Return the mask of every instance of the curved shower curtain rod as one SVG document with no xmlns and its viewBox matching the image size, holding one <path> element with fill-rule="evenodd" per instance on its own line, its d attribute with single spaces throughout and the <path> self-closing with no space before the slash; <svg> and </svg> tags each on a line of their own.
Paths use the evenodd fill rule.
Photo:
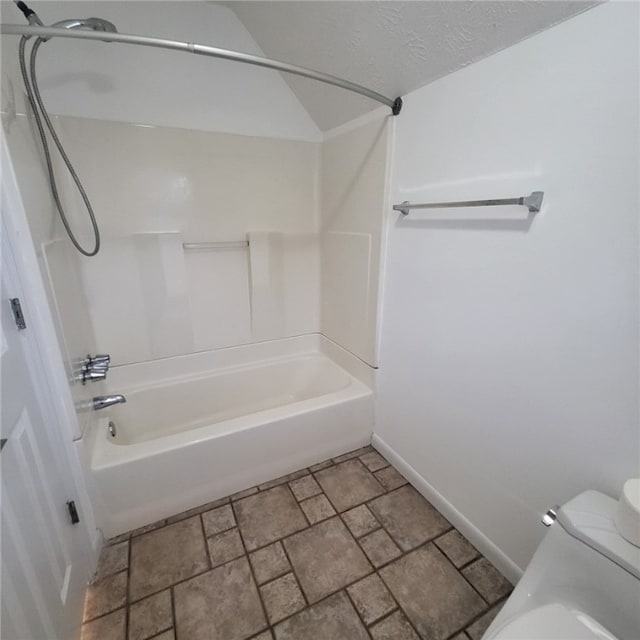
<svg viewBox="0 0 640 640">
<path fill-rule="evenodd" d="M 195 43 L 122 33 L 106 33 L 52 27 L 9 24 L 1 24 L 0 33 L 4 35 L 34 36 L 46 39 L 53 37 L 73 38 L 138 45 L 174 50 L 239 62 L 272 69 L 308 78 L 332 85 L 360 94 L 391 108 L 393 115 L 398 115 L 402 107 L 402 99 L 398 97 L 393 99 L 357 84 L 329 74 L 271 59 Z"/>
</svg>

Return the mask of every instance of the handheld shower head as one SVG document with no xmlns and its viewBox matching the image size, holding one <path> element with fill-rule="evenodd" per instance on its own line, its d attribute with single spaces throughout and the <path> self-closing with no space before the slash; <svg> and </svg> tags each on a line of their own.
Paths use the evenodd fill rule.
<svg viewBox="0 0 640 640">
<path fill-rule="evenodd" d="M 117 29 L 114 24 L 102 18 L 91 17 L 84 19 L 68 19 L 57 22 L 51 25 L 53 27 L 71 29 L 87 29 L 96 31 L 116 33 Z"/>
<path fill-rule="evenodd" d="M 101 18 L 92 17 L 84 19 L 68 19 L 57 22 L 51 25 L 52 27 L 70 29 L 78 29 L 91 30 L 99 32 L 112 33 L 117 33 L 117 29 L 113 23 Z M 104 42 L 110 42 L 109 38 L 104 37 Z M 45 42 L 49 38 L 42 38 Z"/>
</svg>

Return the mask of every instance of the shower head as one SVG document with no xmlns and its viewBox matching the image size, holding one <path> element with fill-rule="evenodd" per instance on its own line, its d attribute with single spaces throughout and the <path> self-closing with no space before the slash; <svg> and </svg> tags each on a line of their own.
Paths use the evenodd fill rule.
<svg viewBox="0 0 640 640">
<path fill-rule="evenodd" d="M 117 29 L 113 23 L 101 18 L 90 17 L 85 19 L 69 19 L 60 21 L 53 24 L 51 26 L 56 28 L 77 29 L 86 29 L 96 31 L 116 33 Z"/>
</svg>

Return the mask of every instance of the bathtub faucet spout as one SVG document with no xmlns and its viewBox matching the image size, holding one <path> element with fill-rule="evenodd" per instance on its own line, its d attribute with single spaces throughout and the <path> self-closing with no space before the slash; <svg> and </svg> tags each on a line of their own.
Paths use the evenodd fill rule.
<svg viewBox="0 0 640 640">
<path fill-rule="evenodd" d="M 105 396 L 98 396 L 93 398 L 92 405 L 94 410 L 100 410 L 108 407 L 114 405 L 123 403 L 127 402 L 125 396 L 121 395 L 109 395 Z"/>
</svg>

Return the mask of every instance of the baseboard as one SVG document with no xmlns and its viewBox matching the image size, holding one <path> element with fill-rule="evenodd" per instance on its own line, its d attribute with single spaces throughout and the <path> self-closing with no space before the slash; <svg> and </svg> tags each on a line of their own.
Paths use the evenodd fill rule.
<svg viewBox="0 0 640 640">
<path fill-rule="evenodd" d="M 392 448 L 374 432 L 371 445 L 376 449 L 396 467 L 427 500 L 431 503 L 512 583 L 516 584 L 522 576 L 522 570 L 482 532 L 470 521 Z"/>
</svg>

